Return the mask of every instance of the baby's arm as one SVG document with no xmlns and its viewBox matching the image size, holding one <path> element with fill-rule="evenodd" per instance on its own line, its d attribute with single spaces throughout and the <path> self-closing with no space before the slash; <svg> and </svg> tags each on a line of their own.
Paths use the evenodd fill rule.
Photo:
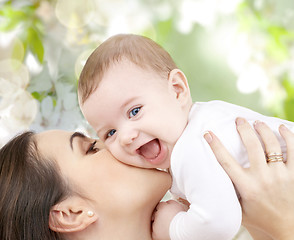
<svg viewBox="0 0 294 240">
<path fill-rule="evenodd" d="M 241 209 L 232 183 L 227 175 L 215 159 L 209 147 L 202 136 L 201 139 L 194 139 L 193 142 L 198 148 L 192 148 L 192 141 L 189 146 L 193 151 L 189 154 L 185 155 L 186 159 L 179 160 L 179 166 L 175 166 L 174 171 L 174 180 L 180 189 L 184 189 L 187 199 L 191 204 L 189 210 L 186 212 L 181 211 L 172 219 L 170 227 L 170 238 L 173 240 L 192 240 L 197 239 L 216 240 L 225 240 L 232 239 L 238 231 L 241 224 Z M 207 147 L 202 148 L 204 143 Z M 175 157 L 181 157 L 181 155 Z"/>
<path fill-rule="evenodd" d="M 185 206 L 185 205 L 174 200 L 170 200 L 166 202 L 160 202 L 157 206 L 154 213 L 153 217 L 152 232 L 152 239 L 155 240 L 165 240 L 170 239 L 169 234 L 169 227 L 172 220 L 176 214 L 182 211 L 187 211 L 189 206 Z"/>
</svg>

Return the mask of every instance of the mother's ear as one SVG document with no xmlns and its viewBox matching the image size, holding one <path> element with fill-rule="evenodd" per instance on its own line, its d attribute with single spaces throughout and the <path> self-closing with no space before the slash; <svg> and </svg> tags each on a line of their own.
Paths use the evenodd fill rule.
<svg viewBox="0 0 294 240">
<path fill-rule="evenodd" d="M 56 232 L 68 233 L 81 231 L 85 229 L 92 224 L 97 221 L 98 217 L 89 207 L 89 205 L 82 199 L 78 197 L 69 197 L 51 208 L 49 216 L 49 225 L 50 229 Z"/>
<path fill-rule="evenodd" d="M 177 99 L 183 104 L 187 104 L 191 99 L 190 91 L 187 79 L 185 75 L 181 70 L 177 69 L 173 69 L 169 74 L 168 80 L 169 88 L 170 90 L 174 92 Z"/>
</svg>

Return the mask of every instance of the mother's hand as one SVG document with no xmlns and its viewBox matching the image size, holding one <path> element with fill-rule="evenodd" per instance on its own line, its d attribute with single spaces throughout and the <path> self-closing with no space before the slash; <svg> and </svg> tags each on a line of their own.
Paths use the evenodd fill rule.
<svg viewBox="0 0 294 240">
<path fill-rule="evenodd" d="M 250 168 L 245 169 L 236 162 L 214 134 L 210 132 L 205 134 L 205 138 L 209 144 L 219 162 L 230 177 L 237 189 L 240 195 L 240 202 L 242 206 L 243 216 L 243 224 L 247 227 L 255 229 L 266 233 L 274 239 L 279 240 L 284 240 L 293 239 L 294 233 L 294 134 L 288 130 L 285 126 L 281 125 L 279 130 L 287 145 L 287 162 L 279 161 L 268 162 L 261 143 L 262 140 L 267 154 L 274 153 L 281 153 L 281 147 L 276 137 L 266 124 L 261 122 L 256 122 L 254 126 L 261 139 L 261 142 L 248 122 L 239 117 L 236 121 L 239 134 L 247 150 L 250 163 Z"/>
</svg>

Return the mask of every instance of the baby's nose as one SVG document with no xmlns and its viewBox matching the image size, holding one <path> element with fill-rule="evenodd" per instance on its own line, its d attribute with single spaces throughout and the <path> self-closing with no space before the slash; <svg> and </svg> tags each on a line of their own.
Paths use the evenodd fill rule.
<svg viewBox="0 0 294 240">
<path fill-rule="evenodd" d="M 138 131 L 137 131 L 133 129 L 129 129 L 129 130 L 122 132 L 121 131 L 121 135 L 120 137 L 122 145 L 129 145 L 133 143 L 138 136 Z"/>
</svg>

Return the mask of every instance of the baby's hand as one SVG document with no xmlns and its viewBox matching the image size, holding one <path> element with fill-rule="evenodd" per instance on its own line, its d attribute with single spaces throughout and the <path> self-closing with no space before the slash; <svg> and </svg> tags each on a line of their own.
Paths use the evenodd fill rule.
<svg viewBox="0 0 294 240">
<path fill-rule="evenodd" d="M 182 204 L 178 202 L 173 200 L 170 200 L 166 202 L 160 202 L 157 206 L 153 216 L 154 222 L 153 220 L 152 229 L 152 239 L 155 240 L 168 240 L 170 239 L 169 234 L 169 227 L 171 222 L 173 218 L 178 212 L 183 211 L 187 211 L 187 207 Z"/>
</svg>

